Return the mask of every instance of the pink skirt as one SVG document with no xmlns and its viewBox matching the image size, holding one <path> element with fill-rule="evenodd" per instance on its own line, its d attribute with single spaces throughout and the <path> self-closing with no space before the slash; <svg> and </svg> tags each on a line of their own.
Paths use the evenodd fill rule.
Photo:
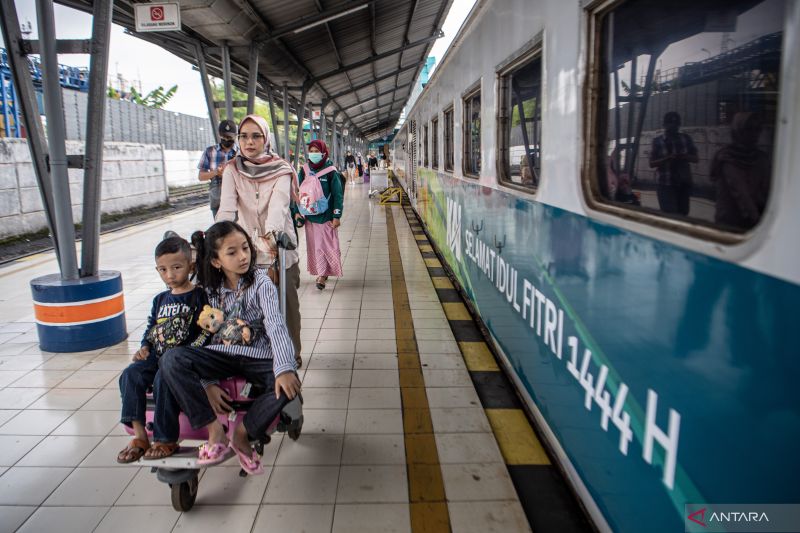
<svg viewBox="0 0 800 533">
<path fill-rule="evenodd" d="M 307 268 L 309 273 L 316 276 L 342 276 L 341 255 L 337 230 L 328 223 L 319 224 L 308 222 L 304 225 L 307 248 Z"/>
</svg>

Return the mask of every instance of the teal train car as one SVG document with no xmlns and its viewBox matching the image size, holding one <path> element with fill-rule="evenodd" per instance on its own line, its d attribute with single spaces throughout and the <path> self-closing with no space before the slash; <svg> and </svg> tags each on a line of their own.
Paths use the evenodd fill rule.
<svg viewBox="0 0 800 533">
<path fill-rule="evenodd" d="M 483 324 L 549 447 L 597 528 L 602 531 L 718 531 L 699 510 L 727 504 L 742 506 L 800 503 L 800 458 L 795 450 L 800 434 L 800 352 L 792 336 L 800 327 L 796 306 L 800 299 L 800 110 L 800 3 L 780 0 L 573 1 L 479 0 L 394 139 L 391 158 L 395 172 L 450 271 Z"/>
</svg>

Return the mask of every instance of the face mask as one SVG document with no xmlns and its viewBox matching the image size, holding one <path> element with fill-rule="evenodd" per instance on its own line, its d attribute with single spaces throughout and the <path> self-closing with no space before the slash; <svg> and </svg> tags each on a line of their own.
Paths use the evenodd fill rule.
<svg viewBox="0 0 800 533">
<path fill-rule="evenodd" d="M 228 148 L 232 147 L 234 144 L 234 140 L 222 140 L 220 144 L 221 144 L 222 147 L 227 149 Z"/>
<path fill-rule="evenodd" d="M 311 162 L 315 164 L 317 164 L 322 161 L 324 155 L 323 153 L 315 152 L 311 152 L 313 153 L 309 153 L 308 157 Z"/>
</svg>

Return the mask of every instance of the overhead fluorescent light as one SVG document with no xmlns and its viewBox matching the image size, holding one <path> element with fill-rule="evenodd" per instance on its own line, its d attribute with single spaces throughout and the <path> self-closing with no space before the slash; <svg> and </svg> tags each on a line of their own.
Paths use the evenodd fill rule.
<svg viewBox="0 0 800 533">
<path fill-rule="evenodd" d="M 369 5 L 369 2 L 358 6 L 342 12 L 317 20 L 299 28 L 293 31 L 294 34 L 298 34 L 312 28 L 325 23 L 361 10 L 365 8 Z"/>
</svg>

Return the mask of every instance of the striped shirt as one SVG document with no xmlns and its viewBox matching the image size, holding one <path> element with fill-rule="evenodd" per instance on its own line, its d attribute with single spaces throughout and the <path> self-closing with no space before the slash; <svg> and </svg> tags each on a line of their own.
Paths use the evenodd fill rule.
<svg viewBox="0 0 800 533">
<path fill-rule="evenodd" d="M 262 323 L 264 329 L 256 334 L 253 344 L 247 346 L 239 345 L 209 344 L 204 348 L 234 356 L 241 356 L 258 359 L 273 359 L 273 372 L 276 377 L 283 373 L 295 370 L 294 348 L 279 307 L 278 290 L 262 269 L 256 269 L 255 280 L 244 292 L 242 298 L 242 311 L 239 318 L 251 323 Z M 209 293 L 209 305 L 222 310 L 227 314 L 233 308 L 238 292 L 227 288 L 223 285 L 220 290 L 220 299 Z M 240 278 L 239 287 L 243 284 Z"/>
<path fill-rule="evenodd" d="M 218 144 L 210 146 L 205 150 L 197 167 L 200 170 L 208 172 L 216 169 L 224 163 L 234 158 L 237 153 L 237 149 L 236 145 L 226 152 L 224 152 L 222 146 Z M 221 177 L 214 177 L 211 181 L 216 183 L 221 182 Z"/>
</svg>

